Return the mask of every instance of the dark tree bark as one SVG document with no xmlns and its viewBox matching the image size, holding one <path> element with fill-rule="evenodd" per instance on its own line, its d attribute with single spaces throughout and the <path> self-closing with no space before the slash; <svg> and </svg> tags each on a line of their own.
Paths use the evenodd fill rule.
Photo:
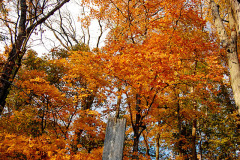
<svg viewBox="0 0 240 160">
<path fill-rule="evenodd" d="M 159 142 L 160 138 L 160 134 L 158 133 L 156 137 L 156 160 L 159 160 L 160 156 L 159 150 L 160 148 L 160 143 Z"/>
<path fill-rule="evenodd" d="M 193 120 L 192 133 L 192 160 L 197 160 L 197 156 L 196 145 L 196 135 L 197 121 L 196 119 Z"/>
<path fill-rule="evenodd" d="M 133 129 L 134 135 L 133 151 L 134 155 L 133 154 L 132 159 L 139 159 L 138 155 L 136 154 L 138 154 L 138 150 L 139 140 L 140 136 L 142 133 L 146 128 L 145 124 L 144 126 L 142 119 L 143 121 L 144 116 L 141 115 L 141 111 L 140 104 L 141 104 L 140 95 L 138 94 L 136 94 L 136 104 L 135 111 L 137 111 L 136 115 L 135 116 L 135 122 L 133 122 L 133 118 L 131 117 L 133 117 L 131 109 L 130 110 L 131 121 Z M 130 106 L 129 104 L 129 108 L 131 108 Z"/>
<path fill-rule="evenodd" d="M 142 133 L 144 140 L 144 141 L 146 148 L 146 155 L 150 156 L 150 151 L 149 147 L 147 134 L 145 134 L 144 132 Z"/>
<path fill-rule="evenodd" d="M 141 102 L 139 94 L 137 94 L 136 97 L 136 112 L 137 110 L 136 117 L 136 121 L 134 126 L 133 124 L 134 137 L 133 152 L 136 153 L 138 152 L 138 148 L 140 133 L 141 135 L 140 131 L 141 121 L 141 116 L 140 114 L 141 110 L 139 104 L 140 106 Z M 133 156 L 133 159 L 138 159 L 137 157 L 139 156 Z"/>
<path fill-rule="evenodd" d="M 10 87 L 17 73 L 21 66 L 21 62 L 23 57 L 26 50 L 26 46 L 29 38 L 30 38 L 31 34 L 38 25 L 42 24 L 46 20 L 58 10 L 65 4 L 71 0 L 64 0 L 60 2 L 58 2 L 54 8 L 50 11 L 49 12 L 44 14 L 41 18 L 37 18 L 37 14 L 35 17 L 36 17 L 35 22 L 31 19 L 31 23 L 26 23 L 30 21 L 30 20 L 27 20 L 28 15 L 27 8 L 28 8 L 26 0 L 20 0 L 19 2 L 20 6 L 19 11 L 20 12 L 19 21 L 16 22 L 17 26 L 16 30 L 18 31 L 14 34 L 15 40 L 16 41 L 12 43 L 12 47 L 8 55 L 6 63 L 3 65 L 1 74 L 0 75 L 0 115 L 1 115 L 4 109 L 4 107 L 6 103 L 6 99 L 9 93 Z M 7 23 L 9 23 L 5 20 L 1 20 Z"/>
</svg>

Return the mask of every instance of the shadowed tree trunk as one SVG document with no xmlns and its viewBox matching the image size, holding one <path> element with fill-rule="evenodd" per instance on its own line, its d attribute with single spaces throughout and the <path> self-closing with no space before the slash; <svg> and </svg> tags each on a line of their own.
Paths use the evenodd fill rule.
<svg viewBox="0 0 240 160">
<path fill-rule="evenodd" d="M 196 144 L 196 134 L 197 120 L 195 119 L 193 120 L 192 131 L 192 160 L 197 160 Z"/>
<path fill-rule="evenodd" d="M 160 139 L 160 135 L 158 132 L 156 139 L 156 160 L 159 160 L 160 156 L 159 149 L 160 149 L 160 145 L 159 141 Z"/>
<path fill-rule="evenodd" d="M 136 117 L 136 121 L 133 127 L 134 134 L 134 138 L 133 151 L 135 153 L 139 152 L 138 151 L 139 138 L 141 133 L 139 133 L 140 131 L 140 121 L 141 117 L 140 112 L 141 112 L 140 109 L 141 111 L 139 104 L 140 106 L 141 102 L 139 94 L 137 94 L 136 97 L 136 112 L 137 110 Z M 133 159 L 138 159 L 138 157 L 139 156 L 135 155 L 134 154 Z"/>
<path fill-rule="evenodd" d="M 141 112 L 140 103 L 141 105 L 140 95 L 138 94 L 136 94 L 136 105 L 135 109 L 136 113 L 135 118 L 135 122 L 133 122 L 133 118 L 131 117 L 133 117 L 130 105 L 129 104 L 130 111 L 131 121 L 133 129 L 134 134 L 133 145 L 133 154 L 132 159 L 139 159 L 138 155 L 136 154 L 138 154 L 138 150 L 139 140 L 140 136 L 142 133 L 146 128 L 145 124 L 144 126 L 143 123 L 142 119 L 143 117 L 141 116 Z"/>
<path fill-rule="evenodd" d="M 142 135 L 143 135 L 144 141 L 146 148 L 146 155 L 150 156 L 150 151 L 148 142 L 147 138 L 148 139 L 147 135 L 143 132 Z"/>
</svg>

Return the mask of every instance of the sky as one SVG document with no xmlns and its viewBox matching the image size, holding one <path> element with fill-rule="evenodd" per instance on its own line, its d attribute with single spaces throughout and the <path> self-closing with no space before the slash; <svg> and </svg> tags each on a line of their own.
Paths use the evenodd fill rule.
<svg viewBox="0 0 240 160">
<path fill-rule="evenodd" d="M 44 53 L 48 53 L 52 48 L 57 47 L 61 47 L 60 43 L 59 42 L 55 37 L 53 33 L 45 28 L 46 30 L 41 35 L 41 33 L 38 28 L 37 32 L 32 34 L 28 44 L 30 50 L 30 48 L 36 51 L 39 55 L 40 56 L 44 54 Z M 77 39 L 80 40 L 81 35 L 82 36 L 81 24 L 78 20 L 80 16 L 81 18 L 82 12 L 82 8 L 79 4 L 78 6 L 80 0 L 72 0 L 60 9 L 63 12 L 69 11 L 74 21 L 76 30 Z M 89 28 L 90 32 L 90 48 L 95 48 L 97 43 L 97 39 L 100 34 L 100 28 L 98 24 L 97 20 L 93 20 Z M 105 31 L 102 36 L 99 46 L 100 47 L 104 46 L 104 40 L 107 34 L 107 31 Z M 4 41 L 0 41 L 0 52 L 1 54 L 4 50 L 5 43 Z M 54 16 L 58 16 L 55 14 L 51 17 L 54 21 Z M 85 10 L 86 14 L 88 12 L 86 8 Z M 87 31 L 85 31 L 85 34 L 87 34 Z M 56 29 L 58 28 L 53 28 Z"/>
</svg>

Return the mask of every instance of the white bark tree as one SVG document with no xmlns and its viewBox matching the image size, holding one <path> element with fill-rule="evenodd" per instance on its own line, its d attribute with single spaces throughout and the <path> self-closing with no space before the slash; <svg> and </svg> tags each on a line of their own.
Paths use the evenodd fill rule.
<svg viewBox="0 0 240 160">
<path fill-rule="evenodd" d="M 237 39 L 240 34 L 240 4 L 238 0 L 226 0 L 227 4 L 226 3 L 227 8 L 223 8 L 227 10 L 228 20 L 226 21 L 230 24 L 228 29 L 226 25 L 224 25 L 224 21 L 220 15 L 220 6 L 213 0 L 209 0 L 209 3 L 212 13 L 213 22 L 215 26 L 220 40 L 223 48 L 224 47 L 226 49 L 228 61 L 228 65 L 230 74 L 230 79 L 234 97 L 235 102 L 238 109 L 237 108 L 238 118 L 240 115 L 240 67 L 237 50 Z M 240 117 L 237 121 L 237 128 L 240 129 Z M 227 30 L 229 30 L 230 34 L 227 33 Z"/>
</svg>

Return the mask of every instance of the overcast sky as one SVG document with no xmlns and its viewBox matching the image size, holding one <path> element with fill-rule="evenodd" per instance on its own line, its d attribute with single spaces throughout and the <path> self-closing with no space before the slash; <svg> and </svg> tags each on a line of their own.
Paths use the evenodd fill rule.
<svg viewBox="0 0 240 160">
<path fill-rule="evenodd" d="M 30 48 L 35 50 L 39 55 L 40 56 L 44 53 L 48 53 L 51 48 L 56 47 L 61 47 L 61 46 L 58 40 L 56 39 L 51 31 L 46 31 L 42 34 L 38 31 L 39 29 L 37 31 L 37 32 L 32 34 L 31 38 L 28 43 L 28 45 Z M 66 5 L 62 7 L 61 11 L 63 12 L 68 11 L 71 13 L 73 20 L 74 18 L 75 24 L 77 37 L 78 41 L 82 35 L 81 24 L 78 20 L 82 13 L 82 8 L 76 2 L 81 0 L 71 0 L 71 1 L 66 4 Z M 97 39 L 100 34 L 99 27 L 97 20 L 93 20 L 91 23 L 90 28 L 90 48 L 94 48 L 96 47 Z M 100 46 L 101 48 L 104 44 L 104 40 L 106 36 L 107 32 L 108 31 L 105 31 L 101 39 L 99 48 Z M 4 47 L 6 43 L 6 41 L 0 41 L 0 50 L 1 54 L 4 50 Z M 54 19 L 54 16 L 58 16 L 56 14 L 50 17 Z M 87 9 L 85 9 L 85 12 L 87 12 Z M 87 30 L 86 33 L 84 34 L 87 34 Z"/>
</svg>

